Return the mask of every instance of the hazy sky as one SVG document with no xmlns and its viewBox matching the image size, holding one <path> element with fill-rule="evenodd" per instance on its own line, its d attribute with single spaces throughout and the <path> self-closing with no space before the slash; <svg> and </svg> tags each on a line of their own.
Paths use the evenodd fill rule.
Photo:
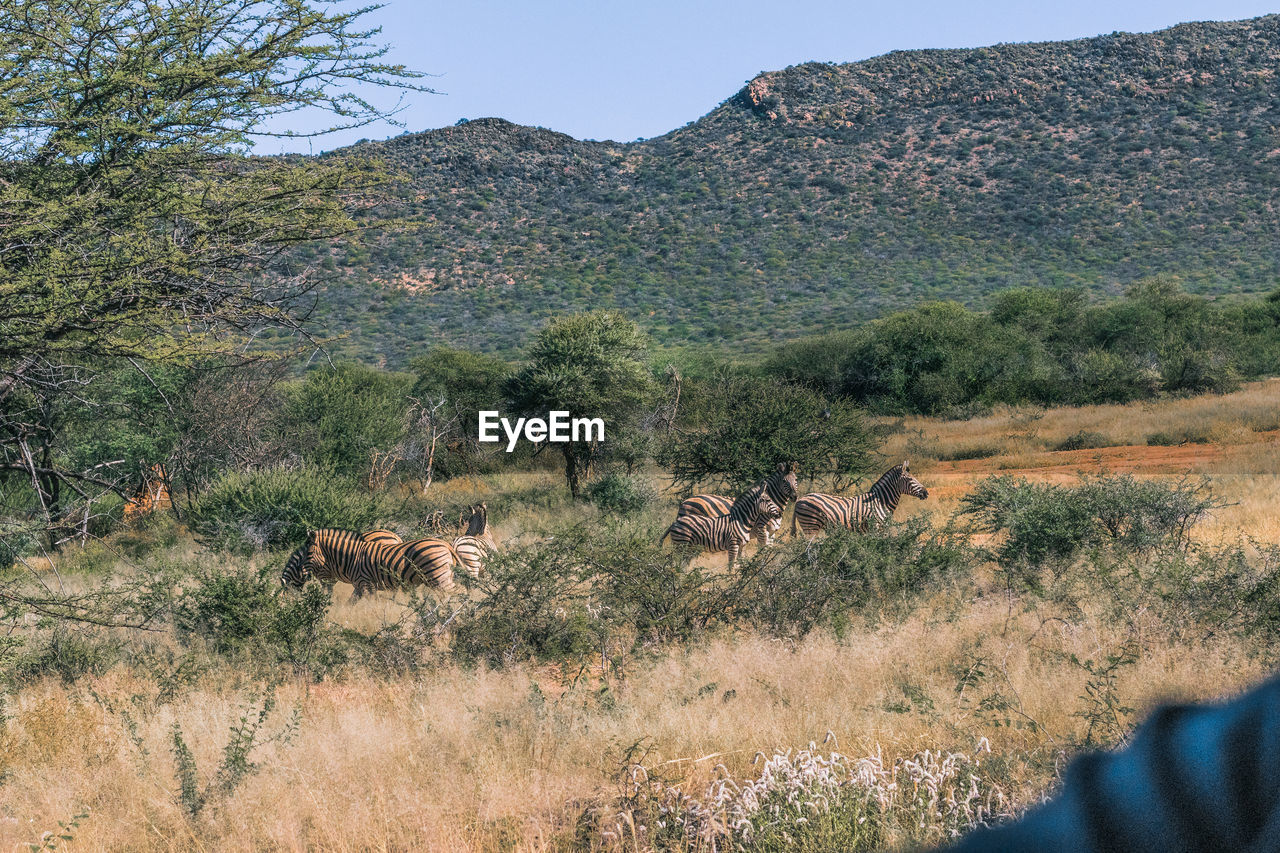
<svg viewBox="0 0 1280 853">
<path fill-rule="evenodd" d="M 553 0 L 388 0 L 367 19 L 383 27 L 382 40 L 393 46 L 389 59 L 437 76 L 424 82 L 444 94 L 407 93 L 400 119 L 411 132 L 449 125 L 461 118 L 495 116 L 565 132 L 579 138 L 626 141 L 660 135 L 704 115 L 758 73 L 812 60 L 850 62 L 899 49 L 978 46 L 998 43 L 1069 39 L 1117 31 L 1146 32 L 1186 21 L 1239 19 L 1280 11 L 1280 4 L 1229 0 L 1189 0 L 1029 2 L 949 0 L 870 3 L 821 0 L 638 0 L 630 3 Z M 310 140 L 263 140 L 256 149 L 261 153 L 328 150 L 364 138 L 385 138 L 403 131 L 387 123 Z M 370 95 L 384 105 L 396 102 L 397 94 L 383 92 Z"/>
</svg>

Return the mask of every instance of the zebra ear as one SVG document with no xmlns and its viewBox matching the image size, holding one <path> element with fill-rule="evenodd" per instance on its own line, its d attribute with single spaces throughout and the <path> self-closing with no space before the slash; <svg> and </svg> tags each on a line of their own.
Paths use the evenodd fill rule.
<svg viewBox="0 0 1280 853">
<path fill-rule="evenodd" d="M 904 460 L 902 463 L 902 469 L 905 473 L 908 469 L 909 465 L 909 460 Z"/>
</svg>

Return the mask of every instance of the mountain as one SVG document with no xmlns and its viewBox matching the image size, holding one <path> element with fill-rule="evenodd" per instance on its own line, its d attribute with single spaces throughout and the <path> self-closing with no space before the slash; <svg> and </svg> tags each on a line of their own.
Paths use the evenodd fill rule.
<svg viewBox="0 0 1280 853">
<path fill-rule="evenodd" d="M 395 363 L 432 341 L 513 353 L 551 313 L 616 306 L 642 322 L 660 343 L 699 345 L 740 353 L 796 336 L 850 326 L 921 299 L 948 298 L 979 306 L 992 291 L 1019 285 L 1080 286 L 1097 293 L 1114 292 L 1143 277 L 1172 273 L 1191 291 L 1224 294 L 1272 289 L 1280 277 L 1280 137 L 1280 15 L 1239 22 L 1186 24 L 1151 34 L 1118 34 L 1065 42 L 898 52 L 851 64 L 806 64 L 758 76 L 705 117 L 661 137 L 629 143 L 593 142 L 490 118 L 356 146 L 340 153 L 381 157 L 400 173 L 395 204 L 369 215 L 371 229 L 331 245 L 306 247 L 299 259 L 321 275 L 323 313 L 332 327 L 352 331 L 338 349 Z"/>
</svg>

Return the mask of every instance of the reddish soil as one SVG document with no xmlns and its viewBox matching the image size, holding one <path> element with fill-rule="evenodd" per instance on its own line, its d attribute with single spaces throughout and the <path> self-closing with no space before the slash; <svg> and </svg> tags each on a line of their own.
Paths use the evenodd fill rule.
<svg viewBox="0 0 1280 853">
<path fill-rule="evenodd" d="M 929 466 L 926 485 L 942 497 L 969 490 L 975 479 L 995 474 L 1004 474 L 1042 481 L 1061 482 L 1073 481 L 1084 473 L 1131 473 L 1141 475 L 1177 475 L 1202 470 L 1205 464 L 1219 462 L 1225 458 L 1247 455 L 1256 445 L 1223 446 L 1206 444 L 1188 444 L 1170 447 L 1137 445 L 1072 451 L 1043 452 L 1027 455 L 1032 464 L 1019 467 L 1007 467 L 1012 460 L 1008 457 L 942 462 Z"/>
</svg>

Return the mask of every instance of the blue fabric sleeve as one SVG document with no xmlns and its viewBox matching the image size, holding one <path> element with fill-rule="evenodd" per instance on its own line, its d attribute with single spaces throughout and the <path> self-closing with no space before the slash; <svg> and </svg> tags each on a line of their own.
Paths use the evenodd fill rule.
<svg viewBox="0 0 1280 853">
<path fill-rule="evenodd" d="M 1274 679 L 1227 704 L 1165 707 L 1154 713 L 1125 748 L 1114 753 L 1089 753 L 1072 762 L 1059 795 L 1011 824 L 970 834 L 951 849 L 957 853 L 1057 851 L 1148 851 L 1164 853 L 1179 851 L 1280 851 L 1280 679 Z"/>
</svg>

